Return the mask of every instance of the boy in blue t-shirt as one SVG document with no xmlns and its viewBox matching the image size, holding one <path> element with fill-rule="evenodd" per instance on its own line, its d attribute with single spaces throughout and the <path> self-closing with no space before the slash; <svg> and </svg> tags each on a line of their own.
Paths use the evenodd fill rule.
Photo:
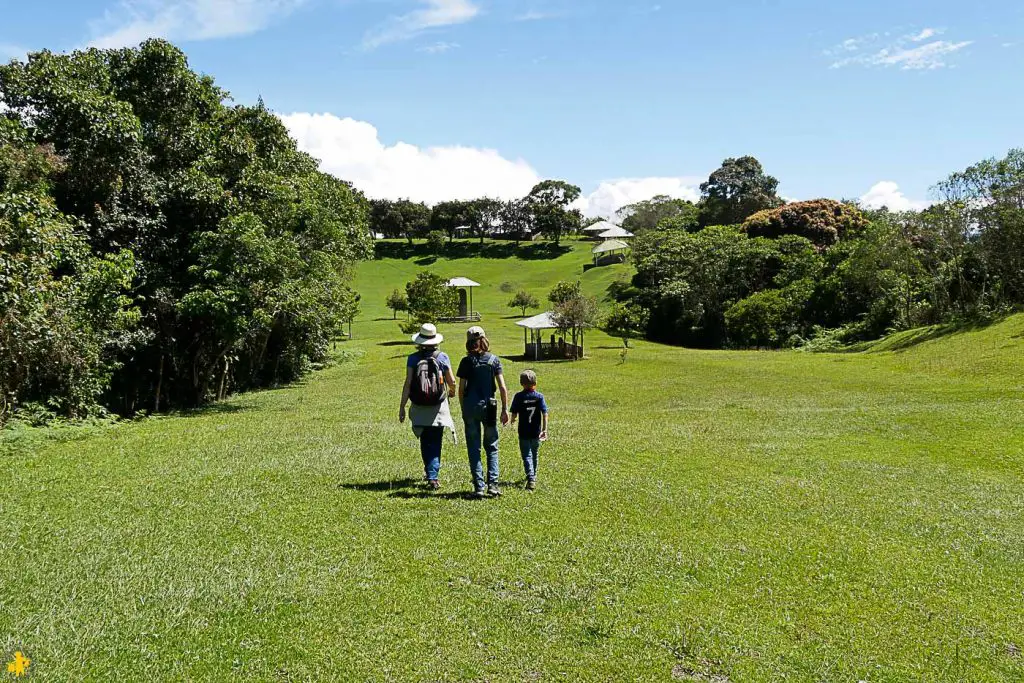
<svg viewBox="0 0 1024 683">
<path fill-rule="evenodd" d="M 548 408 L 543 394 L 536 391 L 537 377 L 535 371 L 527 370 L 521 373 L 520 380 L 523 390 L 514 396 L 511 406 L 511 420 L 514 425 L 519 417 L 518 429 L 519 441 L 527 481 L 526 490 L 535 491 L 538 454 L 541 442 L 547 441 L 548 417 Z"/>
</svg>

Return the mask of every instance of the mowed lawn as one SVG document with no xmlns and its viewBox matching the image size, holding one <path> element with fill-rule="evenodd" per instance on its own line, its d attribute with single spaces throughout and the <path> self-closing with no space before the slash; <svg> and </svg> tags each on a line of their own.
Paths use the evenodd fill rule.
<svg viewBox="0 0 1024 683">
<path fill-rule="evenodd" d="M 294 387 L 242 396 L 195 415 L 149 419 L 78 440 L 0 455 L 0 655 L 22 649 L 37 680 L 496 681 L 1020 681 L 1024 670 L 1024 316 L 1013 317 L 987 328 L 928 339 L 924 332 L 906 334 L 857 354 L 703 352 L 638 343 L 623 362 L 620 342 L 595 332 L 585 362 L 536 365 L 552 410 L 551 441 L 541 449 L 539 491 L 526 493 L 513 432 L 502 433 L 503 499 L 472 502 L 464 447 L 446 443 L 440 495 L 424 490 L 416 441 L 396 415 L 407 347 L 382 299 L 424 267 L 482 282 L 474 299 L 511 379 L 521 370 L 522 339 L 499 285 L 509 281 L 542 295 L 560 278 L 580 277 L 587 291 L 600 295 L 628 266 L 584 271 L 586 244 L 557 258 L 499 259 L 386 259 L 362 265 L 357 275 L 364 311 L 352 341 L 338 344 L 338 363 Z M 442 326 L 448 352 L 457 360 L 465 326 Z"/>
</svg>

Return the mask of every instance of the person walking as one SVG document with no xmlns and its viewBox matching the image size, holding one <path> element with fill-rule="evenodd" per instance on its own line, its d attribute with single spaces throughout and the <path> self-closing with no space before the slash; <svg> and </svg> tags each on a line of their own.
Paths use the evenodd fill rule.
<svg viewBox="0 0 1024 683">
<path fill-rule="evenodd" d="M 503 426 L 509 423 L 508 404 L 508 394 L 500 359 L 490 352 L 490 344 L 482 327 L 474 326 L 467 331 L 466 356 L 462 360 L 456 374 L 459 379 L 459 398 L 462 410 L 471 473 L 475 496 L 481 498 L 488 494 L 496 497 L 502 495 L 499 487 L 498 414 L 495 392 L 499 392 L 501 402 L 500 421 Z M 486 451 L 487 463 L 487 476 L 485 482 L 481 450 Z"/>
<path fill-rule="evenodd" d="M 455 383 L 450 358 L 438 348 L 445 338 L 438 333 L 435 325 L 427 323 L 411 339 L 418 349 L 407 358 L 405 383 L 403 387 L 399 415 L 399 423 L 404 423 L 407 415 L 406 406 L 411 401 L 412 405 L 408 413 L 413 432 L 419 439 L 425 477 L 430 488 L 435 491 L 440 488 L 439 478 L 444 430 L 450 429 L 457 444 L 457 436 L 448 398 L 455 393 Z"/>
</svg>

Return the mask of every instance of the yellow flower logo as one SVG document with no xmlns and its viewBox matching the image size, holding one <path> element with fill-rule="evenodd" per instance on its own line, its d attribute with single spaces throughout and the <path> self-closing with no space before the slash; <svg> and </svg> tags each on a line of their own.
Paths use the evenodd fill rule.
<svg viewBox="0 0 1024 683">
<path fill-rule="evenodd" d="M 7 664 L 7 672 L 18 678 L 27 675 L 28 669 L 32 661 L 24 655 L 21 651 L 14 652 L 14 659 Z"/>
</svg>

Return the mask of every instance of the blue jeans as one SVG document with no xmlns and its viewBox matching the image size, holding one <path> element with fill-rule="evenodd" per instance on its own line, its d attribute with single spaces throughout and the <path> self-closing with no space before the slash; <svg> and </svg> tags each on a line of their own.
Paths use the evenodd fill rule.
<svg viewBox="0 0 1024 683">
<path fill-rule="evenodd" d="M 525 475 L 528 480 L 534 480 L 536 477 L 540 444 L 540 438 L 533 439 L 520 437 L 519 442 L 520 450 L 523 460 Z"/>
<path fill-rule="evenodd" d="M 481 436 L 483 440 L 483 448 L 486 452 L 487 458 L 487 477 L 486 484 L 497 485 L 499 477 L 499 455 L 498 450 L 499 434 L 497 425 L 487 426 L 483 425 L 486 409 L 486 405 L 466 406 L 463 413 L 470 468 L 475 490 L 483 490 L 485 486 L 481 453 Z"/>
<path fill-rule="evenodd" d="M 425 427 L 420 437 L 420 448 L 425 470 L 425 475 L 428 480 L 438 480 L 441 464 L 441 459 L 444 431 L 444 427 Z"/>
</svg>

